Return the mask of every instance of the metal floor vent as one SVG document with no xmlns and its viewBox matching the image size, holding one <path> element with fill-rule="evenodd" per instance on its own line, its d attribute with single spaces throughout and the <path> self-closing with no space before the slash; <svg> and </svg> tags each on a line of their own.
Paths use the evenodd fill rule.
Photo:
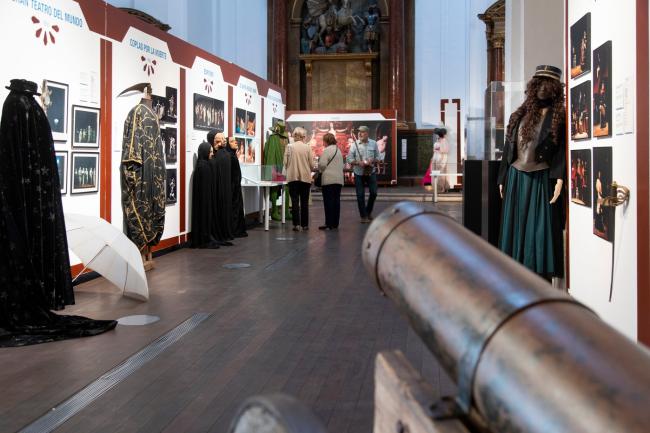
<svg viewBox="0 0 650 433">
<path fill-rule="evenodd" d="M 114 368 L 103 375 L 67 400 L 20 431 L 22 433 L 36 433 L 51 432 L 124 380 L 144 365 L 158 356 L 166 349 L 197 327 L 211 315 L 204 313 L 197 313 L 167 333 L 158 338 L 138 352 Z"/>
</svg>

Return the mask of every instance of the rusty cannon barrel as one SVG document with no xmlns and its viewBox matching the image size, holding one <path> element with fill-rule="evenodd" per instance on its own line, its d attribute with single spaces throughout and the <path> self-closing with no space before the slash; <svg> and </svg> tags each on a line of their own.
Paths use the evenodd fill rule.
<svg viewBox="0 0 650 433">
<path fill-rule="evenodd" d="M 448 217 L 418 204 L 402 202 L 383 212 L 369 227 L 362 247 L 365 266 L 380 288 L 408 318 L 414 329 L 458 385 L 457 407 L 459 412 L 476 414 L 491 432 L 604 432 L 647 433 L 650 429 L 650 351 L 628 339 L 601 320 L 590 310 L 505 255 Z"/>
</svg>

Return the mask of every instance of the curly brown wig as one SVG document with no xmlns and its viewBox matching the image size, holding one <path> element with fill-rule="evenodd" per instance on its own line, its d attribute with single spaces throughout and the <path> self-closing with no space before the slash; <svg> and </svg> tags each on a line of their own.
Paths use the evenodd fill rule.
<svg viewBox="0 0 650 433">
<path fill-rule="evenodd" d="M 525 123 L 521 125 L 522 131 L 522 137 L 525 142 L 529 142 L 535 139 L 535 130 L 542 117 L 543 109 L 548 107 L 552 111 L 553 115 L 551 125 L 551 132 L 553 140 L 557 145 L 560 136 L 562 135 L 565 121 L 565 100 L 563 84 L 560 81 L 548 78 L 538 77 L 533 77 L 528 83 L 525 93 L 526 98 L 522 105 L 511 115 L 507 130 L 507 136 L 512 138 L 513 129 L 526 114 L 530 113 Z M 544 101 L 538 99 L 537 94 L 541 85 L 544 81 L 551 83 L 551 94 L 549 99 Z"/>
</svg>

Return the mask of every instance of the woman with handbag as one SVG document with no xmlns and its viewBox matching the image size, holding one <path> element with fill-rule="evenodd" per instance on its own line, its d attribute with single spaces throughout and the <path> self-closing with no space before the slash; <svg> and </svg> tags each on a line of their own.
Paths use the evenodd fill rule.
<svg viewBox="0 0 650 433">
<path fill-rule="evenodd" d="M 318 168 L 320 175 L 325 215 L 325 225 L 319 227 L 320 230 L 334 230 L 338 229 L 340 216 L 340 197 L 343 184 L 343 169 L 344 163 L 342 155 L 337 145 L 336 139 L 332 133 L 326 133 L 323 137 L 323 144 L 325 148 L 319 160 Z"/>
<path fill-rule="evenodd" d="M 294 142 L 286 147 L 284 155 L 283 164 L 287 171 L 286 179 L 288 183 L 292 206 L 292 219 L 294 231 L 304 231 L 308 230 L 309 210 L 309 196 L 312 178 L 311 176 L 313 164 L 313 155 L 311 147 L 304 142 L 306 135 L 306 130 L 301 127 L 296 127 L 293 132 Z"/>
</svg>

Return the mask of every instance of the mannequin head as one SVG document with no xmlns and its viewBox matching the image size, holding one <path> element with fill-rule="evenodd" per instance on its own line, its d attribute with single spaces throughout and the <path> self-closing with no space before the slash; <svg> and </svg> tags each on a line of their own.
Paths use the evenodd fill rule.
<svg viewBox="0 0 650 433">
<path fill-rule="evenodd" d="M 541 121 L 546 109 L 552 110 L 551 133 L 554 141 L 558 143 L 558 138 L 561 133 L 561 125 L 565 115 L 565 110 L 564 106 L 565 100 L 563 83 L 558 79 L 545 76 L 534 76 L 528 83 L 525 93 L 526 98 L 522 105 L 512 114 L 509 122 L 507 134 L 511 136 L 513 129 L 520 120 L 524 119 L 524 123 L 520 124 L 520 129 L 522 137 L 526 142 L 534 139 L 536 132 L 536 127 Z"/>
<path fill-rule="evenodd" d="M 233 150 L 238 150 L 238 144 L 235 137 L 228 137 L 228 146 Z"/>
</svg>

